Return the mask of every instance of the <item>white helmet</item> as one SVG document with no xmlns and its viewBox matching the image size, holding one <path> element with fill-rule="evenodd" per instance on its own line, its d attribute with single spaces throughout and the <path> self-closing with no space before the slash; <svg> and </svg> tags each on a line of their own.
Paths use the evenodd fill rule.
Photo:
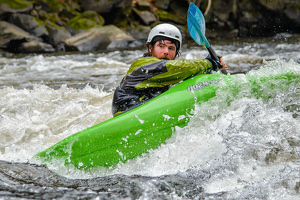
<svg viewBox="0 0 300 200">
<path fill-rule="evenodd" d="M 162 24 L 157 25 L 153 28 L 152 28 L 148 36 L 147 43 L 150 43 L 155 36 L 162 36 L 176 40 L 179 42 L 179 47 L 178 51 L 181 47 L 182 41 L 182 36 L 180 30 L 175 26 L 170 24 L 164 23 Z"/>
</svg>

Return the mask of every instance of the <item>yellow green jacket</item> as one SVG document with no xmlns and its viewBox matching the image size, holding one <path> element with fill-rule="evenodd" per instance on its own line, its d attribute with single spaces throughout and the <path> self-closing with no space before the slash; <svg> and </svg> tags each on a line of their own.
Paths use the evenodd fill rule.
<svg viewBox="0 0 300 200">
<path fill-rule="evenodd" d="M 161 60 L 155 57 L 144 57 L 135 61 L 130 67 L 120 84 L 115 90 L 112 105 L 112 112 L 114 116 L 126 111 L 130 110 L 148 101 L 169 89 L 169 86 L 196 75 L 210 73 L 211 69 L 211 64 L 208 60 L 204 59 L 186 60 Z"/>
</svg>

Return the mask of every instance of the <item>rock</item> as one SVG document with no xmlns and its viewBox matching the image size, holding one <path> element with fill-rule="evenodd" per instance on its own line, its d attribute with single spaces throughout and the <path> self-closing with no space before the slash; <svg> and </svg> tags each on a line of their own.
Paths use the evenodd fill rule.
<svg viewBox="0 0 300 200">
<path fill-rule="evenodd" d="M 24 30 L 37 37 L 45 38 L 48 37 L 48 33 L 44 25 L 39 25 L 39 24 L 36 19 L 36 18 L 28 14 L 24 14 L 17 13 L 13 14 L 12 14 L 8 21 L 13 24 Z"/>
<path fill-rule="evenodd" d="M 6 13 L 17 13 L 21 12 L 24 13 L 28 13 L 32 10 L 33 6 L 31 3 L 25 0 L 13 1 L 9 1 L 9 0 L 4 3 L 1 3 L 0 8 L 0 15 L 2 15 Z"/>
<path fill-rule="evenodd" d="M 59 45 L 60 45 L 60 48 L 58 49 L 62 49 L 62 48 L 61 44 L 65 42 L 67 39 L 71 37 L 71 35 L 67 30 L 66 28 L 57 26 L 52 26 L 49 24 L 45 26 L 49 33 L 49 40 L 48 42 L 55 47 Z"/>
<path fill-rule="evenodd" d="M 20 28 L 14 25 L 4 21 L 0 21 L 0 48 L 2 48 L 10 52 L 17 53 L 46 53 L 53 52 L 56 50 L 49 44 L 43 43 L 39 38 L 32 35 Z"/>
<path fill-rule="evenodd" d="M 155 4 L 154 5 L 158 8 L 163 10 L 167 10 L 170 4 L 170 0 L 158 0 L 160 1 L 155 1 Z"/>
<path fill-rule="evenodd" d="M 54 11 L 51 6 L 42 1 L 36 1 L 35 6 L 34 4 L 34 9 L 38 11 L 42 10 L 46 12 L 52 12 Z"/>
<path fill-rule="evenodd" d="M 278 13 L 282 13 L 288 17 L 291 20 L 300 25 L 300 3 L 299 1 L 291 0 L 284 0 L 286 1 L 278 0 L 271 0 L 273 1 L 265 0 L 259 0 L 258 2 L 264 6 L 268 9 Z"/>
<path fill-rule="evenodd" d="M 44 21 L 50 21 L 50 23 L 53 23 L 61 27 L 64 27 L 65 24 L 58 15 L 57 13 L 46 13 L 46 12 L 42 10 L 41 12 L 40 10 L 38 15 L 40 20 L 41 18 Z"/>
<path fill-rule="evenodd" d="M 66 23 L 72 18 L 78 15 L 79 14 L 81 9 L 75 1 L 71 0 L 65 1 L 67 0 L 58 0 L 60 1 L 54 0 L 38 0 L 34 5 L 34 9 L 32 13 L 37 16 L 37 18 L 41 20 L 42 21 L 49 20 L 61 26 L 65 26 Z"/>
<path fill-rule="evenodd" d="M 0 57 L 9 57 L 13 55 L 13 54 L 5 51 L 1 49 L 0 50 Z"/>
<path fill-rule="evenodd" d="M 177 20 L 179 24 L 185 25 L 187 22 L 187 15 L 189 4 L 185 1 L 174 1 L 172 2 L 171 2 L 169 6 L 172 11 L 172 13 L 174 13 L 178 19 L 179 20 Z"/>
<path fill-rule="evenodd" d="M 68 50 L 89 51 L 105 50 L 109 49 L 110 50 L 114 49 L 127 48 L 131 45 L 129 44 L 132 43 L 136 40 L 133 37 L 127 34 L 115 26 L 113 25 L 106 25 L 108 26 L 99 27 L 95 27 L 82 33 L 80 33 L 66 40 L 66 47 Z"/>
<path fill-rule="evenodd" d="M 225 33 L 225 38 L 236 38 L 237 37 L 239 32 L 238 29 L 235 29 L 231 31 L 226 34 Z"/>
<path fill-rule="evenodd" d="M 285 32 L 298 32 L 300 24 L 300 1 L 289 0 L 285 1 L 277 0 L 268 1 L 270 0 L 258 0 L 256 3 L 251 1 L 239 1 L 238 6 L 238 24 L 235 26 L 240 30 L 239 35 L 241 37 L 246 37 L 251 36 L 260 37 L 262 36 L 267 37 L 276 35 L 276 33 Z M 229 18 L 232 22 L 234 21 Z"/>
<path fill-rule="evenodd" d="M 269 9 L 275 11 L 283 10 L 286 6 L 286 5 L 294 2 L 294 0 L 284 0 L 286 1 L 278 0 L 271 0 L 273 1 L 267 0 L 258 0 L 258 4 L 259 3 Z"/>
<path fill-rule="evenodd" d="M 150 6 L 151 6 L 149 2 L 145 0 L 140 0 L 142 1 L 137 1 L 137 5 L 138 9 L 143 10 L 150 10 Z"/>
<path fill-rule="evenodd" d="M 127 28 L 132 26 L 133 22 L 133 18 L 132 13 L 133 13 L 132 9 L 119 9 L 114 12 L 110 14 L 107 14 L 105 18 L 105 23 L 108 24 L 113 24 L 120 28 Z M 107 16 L 110 15 L 109 17 Z"/>
<path fill-rule="evenodd" d="M 156 22 L 157 20 L 155 16 L 152 12 L 145 10 L 139 10 L 135 8 L 132 8 L 132 9 L 138 16 L 142 21 L 144 23 L 142 24 L 149 25 L 152 23 Z"/>
<path fill-rule="evenodd" d="M 14 51 L 17 47 L 21 45 L 21 43 L 35 40 L 39 40 L 38 38 L 31 35 L 29 33 L 14 25 L 4 21 L 0 21 L 0 48 L 7 49 L 11 50 L 9 51 Z"/>
<path fill-rule="evenodd" d="M 208 27 L 217 31 L 221 31 L 222 32 L 221 36 L 225 30 L 229 31 L 236 28 L 232 23 L 231 21 L 234 21 L 236 25 L 237 18 L 234 18 L 237 16 L 235 12 L 236 12 L 236 7 L 235 9 L 236 4 L 236 0 L 232 0 L 226 1 L 218 0 L 213 3 L 213 7 L 211 7 L 208 11 L 206 6 L 202 8 L 203 13 L 207 12 L 205 18 L 207 22 L 207 27 Z"/>
<path fill-rule="evenodd" d="M 135 28 L 131 28 L 131 27 L 126 29 L 127 34 L 128 33 L 136 39 L 141 41 L 146 42 L 148 37 L 149 32 L 151 31 L 151 27 L 147 26 L 139 25 L 139 26 Z"/>
<path fill-rule="evenodd" d="M 127 1 L 121 0 L 84 0 L 85 1 L 80 1 L 80 5 L 83 10 L 84 11 L 91 10 L 101 14 L 105 13 L 109 13 L 114 7 L 119 8 L 120 8 L 124 7 Z"/>
<path fill-rule="evenodd" d="M 33 40 L 35 41 L 26 42 L 22 43 L 18 49 L 16 50 L 20 53 L 50 53 L 55 52 L 55 49 L 49 44 L 44 43 L 39 41 Z"/>
<path fill-rule="evenodd" d="M 141 46 L 143 44 L 139 41 L 135 40 L 131 42 L 127 43 L 129 42 L 125 40 L 121 41 L 113 41 L 108 45 L 106 49 L 109 50 L 125 49 L 132 48 L 136 48 Z"/>
<path fill-rule="evenodd" d="M 298 24 L 298 28 L 299 30 L 300 22 L 300 2 L 298 1 L 294 1 L 290 4 L 287 4 L 287 6 L 285 10 L 284 11 L 284 12 L 289 19 L 290 19 L 297 24 Z M 296 8 L 298 7 L 298 9 L 294 9 Z"/>
<path fill-rule="evenodd" d="M 256 4 L 250 1 L 244 1 L 239 4 L 239 16 L 240 16 L 238 21 L 239 33 L 238 35 L 241 37 L 257 36 L 261 34 L 264 30 L 265 23 L 263 23 L 263 16 L 259 10 L 258 9 Z"/>
</svg>

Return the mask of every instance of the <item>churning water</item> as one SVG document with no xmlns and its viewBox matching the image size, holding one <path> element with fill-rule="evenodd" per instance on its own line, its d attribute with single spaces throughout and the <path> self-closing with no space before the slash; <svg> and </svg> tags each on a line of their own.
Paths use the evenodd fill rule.
<svg viewBox="0 0 300 200">
<path fill-rule="evenodd" d="M 7 199 L 160 199 L 294 199 L 300 196 L 300 37 L 293 35 L 279 35 L 279 37 L 266 40 L 240 40 L 213 44 L 214 49 L 222 55 L 229 67 L 232 85 L 221 82 L 216 97 L 210 101 L 197 106 L 195 113 L 187 127 L 177 129 L 171 138 L 158 149 L 153 149 L 149 153 L 114 168 L 83 171 L 64 166 L 63 163 L 53 166 L 40 165 L 31 159 L 34 155 L 72 134 L 111 118 L 111 102 L 113 90 L 118 84 L 132 62 L 143 54 L 143 50 L 118 51 L 101 53 L 50 55 L 30 55 L 15 57 L 0 57 L 0 198 Z M 201 46 L 184 46 L 180 59 L 206 58 L 207 51 Z"/>
</svg>

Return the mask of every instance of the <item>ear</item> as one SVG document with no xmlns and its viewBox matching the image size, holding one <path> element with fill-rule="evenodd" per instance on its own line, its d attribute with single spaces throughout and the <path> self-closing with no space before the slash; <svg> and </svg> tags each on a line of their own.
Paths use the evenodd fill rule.
<svg viewBox="0 0 300 200">
<path fill-rule="evenodd" d="M 151 54 L 152 49 L 152 45 L 150 43 L 148 46 L 148 50 Z"/>
</svg>

